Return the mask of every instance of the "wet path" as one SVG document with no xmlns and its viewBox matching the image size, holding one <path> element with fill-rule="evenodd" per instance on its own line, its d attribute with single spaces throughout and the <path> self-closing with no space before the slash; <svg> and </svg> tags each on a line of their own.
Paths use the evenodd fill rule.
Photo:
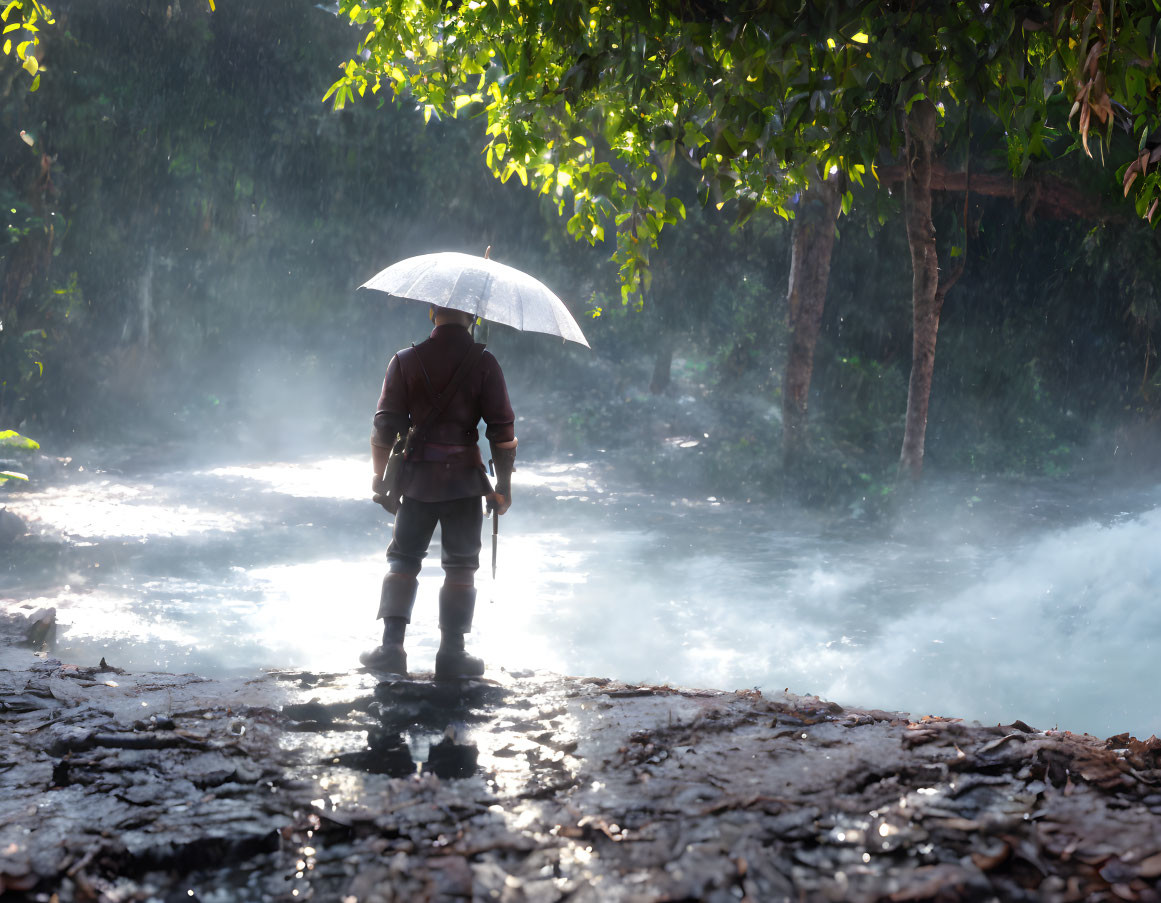
<svg viewBox="0 0 1161 903">
<path fill-rule="evenodd" d="M 1161 631 L 1161 572 L 1154 539 L 1161 525 L 1161 489 L 1095 496 L 1081 487 L 962 486 L 930 491 L 916 513 L 892 527 L 827 518 L 774 506 L 652 496 L 626 484 L 598 462 L 524 462 L 516 476 L 516 506 L 501 522 L 498 580 L 490 581 L 486 537 L 474 646 L 493 667 L 534 668 L 674 685 L 816 692 L 843 703 L 963 716 L 991 723 L 1014 720 L 1099 733 L 1161 733 L 1150 668 Z M 94 665 L 101 657 L 124 668 L 219 675 L 251 673 L 259 667 L 345 671 L 376 638 L 375 610 L 390 519 L 365 498 L 365 458 L 349 456 L 134 473 L 72 472 L 70 480 L 6 498 L 11 509 L 32 523 L 40 538 L 22 542 L 0 572 L 0 598 L 6 606 L 55 606 L 61 627 L 55 653 L 64 660 Z M 430 668 L 437 643 L 435 597 L 440 576 L 437 546 L 424 574 L 408 651 L 414 668 Z"/>
<path fill-rule="evenodd" d="M 985 900 L 1156 900 L 1160 878 L 1161 744 L 1033 731 L 1022 722 L 989 728 L 854 709 L 794 695 L 682 691 L 533 673 L 480 682 L 377 681 L 362 673 L 276 672 L 240 680 L 76 668 L 0 643 L 0 889 L 20 899 L 138 903 L 192 899 L 210 903 L 284 903 L 288 901 L 483 900 L 636 903 L 647 900 Z"/>
</svg>

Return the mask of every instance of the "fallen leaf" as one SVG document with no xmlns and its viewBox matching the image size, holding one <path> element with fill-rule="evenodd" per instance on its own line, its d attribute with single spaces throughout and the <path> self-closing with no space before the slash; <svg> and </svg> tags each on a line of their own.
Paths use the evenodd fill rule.
<svg viewBox="0 0 1161 903">
<path fill-rule="evenodd" d="M 1155 878 L 1161 876 L 1161 852 L 1158 852 L 1137 863 L 1137 871 L 1140 877 L 1147 878 Z"/>
<path fill-rule="evenodd" d="M 943 896 L 942 891 L 954 891 L 965 886 L 967 875 L 963 868 L 957 865 L 941 864 L 934 866 L 926 866 L 915 869 L 912 876 L 916 883 L 912 887 L 905 888 L 890 895 L 889 899 L 896 902 L 926 900 L 938 896 Z"/>
<path fill-rule="evenodd" d="M 1008 859 L 1011 851 L 1011 847 L 1007 843 L 1001 842 L 998 848 L 993 852 L 972 852 L 971 857 L 974 864 L 983 871 L 988 871 L 998 866 Z"/>
</svg>

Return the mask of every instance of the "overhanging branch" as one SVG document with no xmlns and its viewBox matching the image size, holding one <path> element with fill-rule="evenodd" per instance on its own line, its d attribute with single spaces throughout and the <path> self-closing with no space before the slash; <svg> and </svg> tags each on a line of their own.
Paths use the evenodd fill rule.
<svg viewBox="0 0 1161 903">
<path fill-rule="evenodd" d="M 1061 219 L 1075 218 L 1108 220 L 1119 218 L 1118 214 L 1107 209 L 1098 197 L 1080 190 L 1074 185 L 1055 178 L 1024 181 L 1018 181 L 1006 175 L 971 173 L 970 184 L 966 172 L 949 170 L 943 163 L 934 163 L 931 174 L 931 189 L 937 191 L 969 192 L 977 195 L 1012 198 L 1029 218 L 1040 216 Z M 877 168 L 880 182 L 888 185 L 901 184 L 905 175 L 905 166 L 896 165 Z"/>
</svg>

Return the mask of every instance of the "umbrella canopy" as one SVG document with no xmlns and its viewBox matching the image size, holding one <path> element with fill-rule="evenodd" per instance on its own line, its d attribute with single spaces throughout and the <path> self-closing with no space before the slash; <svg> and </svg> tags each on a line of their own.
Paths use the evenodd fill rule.
<svg viewBox="0 0 1161 903">
<path fill-rule="evenodd" d="M 463 311 L 489 321 L 528 331 L 554 335 L 589 347 L 578 325 L 561 300 L 539 281 L 524 272 L 489 259 L 458 252 L 439 252 L 405 259 L 384 269 L 360 287 L 384 292 L 391 296 Z"/>
</svg>

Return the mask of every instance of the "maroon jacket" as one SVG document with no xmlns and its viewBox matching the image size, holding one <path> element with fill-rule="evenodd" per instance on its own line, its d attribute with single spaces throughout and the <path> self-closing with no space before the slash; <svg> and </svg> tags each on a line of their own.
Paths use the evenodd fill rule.
<svg viewBox="0 0 1161 903">
<path fill-rule="evenodd" d="M 492 442 L 504 443 L 514 438 L 514 418 L 502 370 L 493 355 L 486 350 L 427 433 L 427 440 L 404 468 L 402 495 L 422 501 L 433 502 L 483 495 L 491 491 L 479 450 L 477 425 L 482 418 L 487 425 L 486 438 Z M 399 432 L 405 434 L 410 426 L 423 424 L 432 407 L 430 394 L 443 392 L 474 342 L 466 327 L 447 324 L 435 327 L 428 340 L 394 355 L 388 365 L 373 424 L 372 443 L 389 448 Z M 411 360 L 402 362 L 401 355 Z"/>
</svg>

